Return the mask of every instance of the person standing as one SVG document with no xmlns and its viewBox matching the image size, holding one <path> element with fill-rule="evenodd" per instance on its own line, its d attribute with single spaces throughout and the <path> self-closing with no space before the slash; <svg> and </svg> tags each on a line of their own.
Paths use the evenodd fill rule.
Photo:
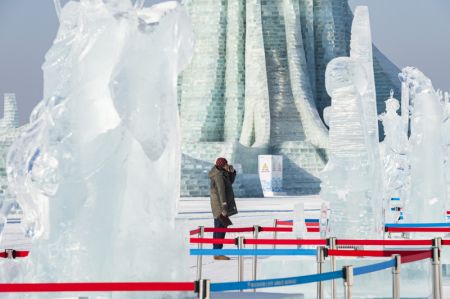
<svg viewBox="0 0 450 299">
<path fill-rule="evenodd" d="M 212 212 L 214 219 L 214 228 L 225 228 L 232 222 L 227 218 L 238 213 L 233 190 L 232 185 L 234 182 L 236 176 L 236 172 L 232 165 L 229 165 L 225 158 L 219 157 L 214 165 L 208 174 L 211 182 L 210 189 L 210 199 Z M 226 232 L 214 232 L 213 237 L 215 239 L 224 239 Z M 213 257 L 216 260 L 229 260 L 229 257 L 222 255 L 217 255 Z M 223 249 L 223 244 L 213 244 L 213 249 Z"/>
</svg>

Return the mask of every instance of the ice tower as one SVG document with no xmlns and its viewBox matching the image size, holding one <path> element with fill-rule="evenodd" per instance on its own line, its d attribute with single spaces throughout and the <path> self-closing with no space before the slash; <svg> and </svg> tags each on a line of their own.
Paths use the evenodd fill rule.
<svg viewBox="0 0 450 299">
<path fill-rule="evenodd" d="M 205 173 L 217 156 L 224 155 L 235 164 L 241 164 L 242 170 L 235 185 L 237 196 L 261 196 L 256 169 L 257 154 L 280 154 L 284 156 L 284 187 L 289 194 L 317 193 L 320 188 L 318 174 L 327 161 L 326 149 L 328 142 L 328 132 L 322 121 L 324 108 L 330 104 L 330 98 L 325 89 L 325 67 L 333 58 L 350 55 L 350 33 L 353 16 L 346 0 L 280 0 L 274 1 L 252 0 L 247 1 L 229 0 L 191 0 L 188 4 L 196 38 L 195 54 L 192 63 L 180 77 L 178 99 L 182 129 L 182 149 L 183 153 L 181 191 L 183 196 L 206 196 L 209 191 L 209 181 Z M 373 63 L 375 85 L 372 92 L 378 93 L 376 105 L 380 114 L 384 109 L 384 100 L 388 97 L 390 89 L 399 90 L 398 69 L 373 46 Z"/>
</svg>

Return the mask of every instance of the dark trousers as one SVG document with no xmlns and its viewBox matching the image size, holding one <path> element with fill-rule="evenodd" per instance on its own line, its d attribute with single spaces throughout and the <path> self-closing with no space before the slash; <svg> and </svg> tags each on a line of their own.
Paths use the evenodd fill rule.
<svg viewBox="0 0 450 299">
<path fill-rule="evenodd" d="M 224 239 L 226 234 L 225 232 L 214 232 L 213 234 L 213 238 L 216 239 Z M 217 219 L 214 219 L 214 227 L 217 228 L 226 228 L 222 223 L 222 222 Z M 223 244 L 213 244 L 213 249 L 221 249 L 223 248 Z"/>
</svg>

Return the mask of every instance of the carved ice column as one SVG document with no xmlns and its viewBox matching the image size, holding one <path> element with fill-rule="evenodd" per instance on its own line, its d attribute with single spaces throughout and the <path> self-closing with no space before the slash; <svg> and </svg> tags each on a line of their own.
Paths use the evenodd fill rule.
<svg viewBox="0 0 450 299">
<path fill-rule="evenodd" d="M 306 60 L 303 41 L 301 33 L 301 28 L 298 3 L 291 0 L 283 0 L 287 53 L 291 86 L 292 93 L 294 97 L 295 104 L 300 113 L 303 127 L 307 140 L 311 142 L 314 146 L 321 148 L 328 148 L 328 131 L 321 120 L 316 108 L 308 74 L 308 66 Z"/>
<path fill-rule="evenodd" d="M 225 113 L 224 136 L 224 141 L 232 141 L 239 140 L 240 133 L 242 128 L 245 96 L 245 80 L 244 76 L 245 72 L 245 56 L 244 52 L 245 46 L 245 1 L 239 0 L 228 0 L 227 35 L 226 58 L 225 89 Z"/>
<path fill-rule="evenodd" d="M 374 209 L 380 209 L 377 221 L 381 221 L 382 188 L 382 182 L 381 163 L 379 149 L 379 140 L 375 84 L 373 64 L 372 45 L 370 23 L 368 7 L 364 6 L 358 6 L 355 10 L 351 33 L 350 57 L 362 65 L 366 75 L 367 81 L 367 88 L 362 95 L 362 104 L 365 123 L 365 136 L 368 149 L 368 164 L 370 168 L 370 175 L 373 179 L 372 184 L 373 188 L 371 191 L 373 195 L 372 198 Z"/>
<path fill-rule="evenodd" d="M 246 35 L 245 58 L 245 110 L 243 126 L 240 141 L 244 146 L 263 147 L 268 145 L 270 141 L 270 115 L 269 96 L 265 61 L 264 42 L 262 33 L 261 10 L 261 0 L 250 0 L 246 2 Z"/>
</svg>

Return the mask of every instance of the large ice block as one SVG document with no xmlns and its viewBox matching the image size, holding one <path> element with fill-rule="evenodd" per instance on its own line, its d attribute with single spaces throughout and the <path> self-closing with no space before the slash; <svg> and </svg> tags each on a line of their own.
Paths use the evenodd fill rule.
<svg viewBox="0 0 450 299">
<path fill-rule="evenodd" d="M 412 104 L 411 125 L 410 148 L 409 157 L 411 168 L 411 180 L 410 201 L 407 206 L 405 213 L 409 222 L 441 222 L 445 221 L 446 196 L 446 183 L 444 166 L 443 125 L 443 109 L 438 96 L 432 85 L 431 81 L 421 71 L 416 68 L 410 67 L 405 67 L 399 76 L 402 81 L 407 85 Z"/>
<path fill-rule="evenodd" d="M 182 230 L 175 224 L 176 205 L 179 194 L 180 162 L 179 126 L 176 95 L 177 75 L 186 66 L 192 53 L 193 41 L 189 19 L 183 8 L 175 0 L 142 9 L 125 0 L 96 1 L 69 1 L 61 11 L 59 32 L 44 62 L 44 99 L 34 110 L 30 120 L 30 127 L 11 149 L 8 160 L 8 178 L 26 217 L 27 233 L 35 238 L 30 257 L 24 263 L 23 271 L 14 277 L 2 277 L 2 281 L 50 282 L 55 281 L 173 281 L 188 279 L 186 262 L 187 252 Z M 106 294 L 115 298 L 156 298 L 149 294 Z"/>
</svg>

